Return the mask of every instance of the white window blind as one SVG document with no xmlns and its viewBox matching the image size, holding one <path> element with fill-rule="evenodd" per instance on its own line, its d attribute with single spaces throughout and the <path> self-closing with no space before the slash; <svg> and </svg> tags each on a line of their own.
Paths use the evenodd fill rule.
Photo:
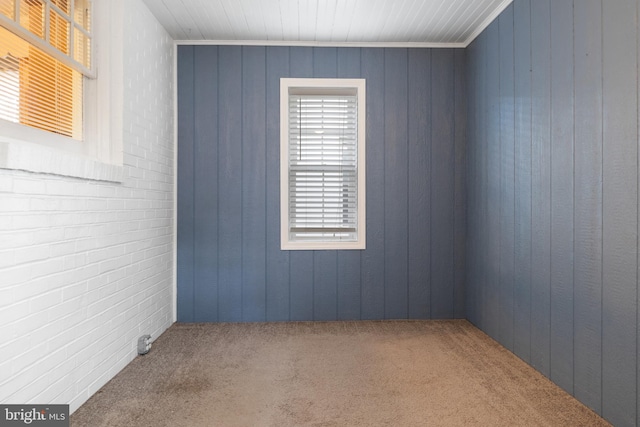
<svg viewBox="0 0 640 427">
<path fill-rule="evenodd" d="M 360 111 L 358 89 L 353 87 L 311 88 L 291 88 L 287 94 L 286 165 L 286 207 L 286 218 L 283 222 L 287 234 L 286 240 L 294 244 L 304 243 L 337 244 L 332 248 L 340 248 L 340 243 L 364 242 L 363 230 L 364 198 L 360 192 L 364 190 L 364 183 L 359 181 L 365 176 L 359 169 L 364 166 L 360 158 L 363 152 L 358 145 L 365 142 L 360 134 L 362 127 L 358 119 L 363 117 Z"/>
<path fill-rule="evenodd" d="M 357 228 L 357 99 L 355 95 L 291 95 L 289 102 L 290 110 L 289 124 L 289 226 L 292 240 L 355 240 Z"/>
<path fill-rule="evenodd" d="M 87 0 L 0 0 L 0 119 L 6 120 L 80 140 L 82 136 L 83 75 L 91 75 L 91 45 L 90 18 L 91 2 Z"/>
</svg>

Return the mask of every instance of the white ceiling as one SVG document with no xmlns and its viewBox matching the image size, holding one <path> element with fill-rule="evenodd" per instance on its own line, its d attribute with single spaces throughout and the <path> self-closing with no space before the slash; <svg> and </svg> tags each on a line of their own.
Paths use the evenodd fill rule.
<svg viewBox="0 0 640 427">
<path fill-rule="evenodd" d="M 250 42 L 260 44 L 372 45 L 443 46 L 465 47 L 510 4 L 513 0 L 144 0 L 147 6 L 176 41 L 212 41 L 226 43 Z"/>
</svg>

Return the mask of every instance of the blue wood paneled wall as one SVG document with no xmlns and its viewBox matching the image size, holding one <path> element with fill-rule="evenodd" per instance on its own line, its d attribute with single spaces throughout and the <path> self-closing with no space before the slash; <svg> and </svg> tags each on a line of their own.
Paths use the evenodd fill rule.
<svg viewBox="0 0 640 427">
<path fill-rule="evenodd" d="M 516 0 L 467 50 L 468 116 L 468 277 L 466 288 L 468 319 L 616 426 L 640 425 L 638 417 L 638 180 L 638 0 Z"/>
<path fill-rule="evenodd" d="M 321 320 L 353 319 L 464 318 L 464 295 L 466 212 L 466 144 L 465 59 L 464 50 L 218 46 L 178 46 L 178 320 L 185 322 Z M 281 251 L 279 239 L 279 79 L 283 77 L 327 77 L 366 78 L 367 86 L 367 249 L 363 251 Z"/>
</svg>

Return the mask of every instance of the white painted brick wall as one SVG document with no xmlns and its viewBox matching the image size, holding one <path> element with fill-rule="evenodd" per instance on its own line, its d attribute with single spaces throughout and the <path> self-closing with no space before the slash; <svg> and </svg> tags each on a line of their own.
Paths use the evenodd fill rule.
<svg viewBox="0 0 640 427">
<path fill-rule="evenodd" d="M 173 173 L 173 45 L 171 39 L 140 0 L 128 0 L 125 26 L 124 75 L 124 182 L 117 184 L 0 169 L 0 403 L 68 403 L 75 410 L 137 355 L 137 337 L 149 333 L 156 339 L 173 321 Z"/>
</svg>

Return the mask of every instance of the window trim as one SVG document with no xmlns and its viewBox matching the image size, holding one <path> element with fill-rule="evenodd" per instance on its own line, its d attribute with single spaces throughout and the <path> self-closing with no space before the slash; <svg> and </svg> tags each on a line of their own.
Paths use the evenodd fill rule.
<svg viewBox="0 0 640 427">
<path fill-rule="evenodd" d="M 281 223 L 281 250 L 364 250 L 366 246 L 366 83 L 365 79 L 296 78 L 280 78 L 280 179 Z M 358 212 L 357 241 L 291 241 L 289 237 L 289 99 L 290 91 L 320 92 L 335 90 L 342 90 L 353 89 L 357 90 L 358 114 L 357 162 L 358 178 L 358 194 L 357 198 Z"/>
<path fill-rule="evenodd" d="M 123 138 L 124 62 L 123 58 L 124 40 L 124 7 L 123 0 L 93 0 L 93 58 L 96 75 L 95 79 L 84 78 L 83 112 L 84 128 L 83 142 L 71 138 L 0 119 L 0 169 L 21 170 L 36 173 L 52 174 L 92 180 L 122 182 L 124 174 L 123 169 Z"/>
</svg>

